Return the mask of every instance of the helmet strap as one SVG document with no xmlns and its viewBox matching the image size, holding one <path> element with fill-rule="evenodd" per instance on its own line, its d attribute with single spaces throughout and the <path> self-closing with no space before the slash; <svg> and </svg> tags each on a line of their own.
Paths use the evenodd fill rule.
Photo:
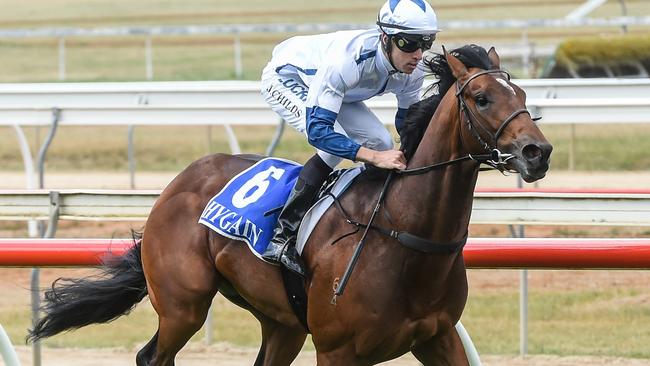
<svg viewBox="0 0 650 366">
<path fill-rule="evenodd" d="M 396 68 L 393 62 L 392 57 L 392 51 L 393 47 L 392 42 L 392 36 L 384 32 L 383 32 L 381 37 L 380 38 L 381 44 L 384 51 L 385 52 L 389 62 L 395 71 L 396 72 L 402 72 Z"/>
</svg>

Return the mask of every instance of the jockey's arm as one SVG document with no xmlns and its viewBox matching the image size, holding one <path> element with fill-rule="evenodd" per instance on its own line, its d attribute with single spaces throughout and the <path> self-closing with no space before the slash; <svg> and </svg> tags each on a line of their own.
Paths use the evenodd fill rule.
<svg viewBox="0 0 650 366">
<path fill-rule="evenodd" d="M 345 136 L 334 131 L 334 122 L 336 119 L 336 113 L 317 107 L 307 109 L 307 127 L 309 143 L 321 150 L 355 161 L 365 162 L 384 169 L 403 169 L 406 167 L 405 162 L 405 158 L 402 152 L 397 150 L 376 151 L 362 146 Z"/>
<path fill-rule="evenodd" d="M 348 137 L 333 130 L 346 91 L 358 82 L 358 75 L 344 72 L 345 65 L 338 65 L 334 64 L 319 69 L 310 87 L 307 98 L 306 119 L 306 127 L 309 144 L 323 151 L 354 161 L 362 161 L 386 169 L 405 169 L 405 159 L 402 152 L 394 150 L 382 151 L 376 151 L 362 146 Z"/>
</svg>

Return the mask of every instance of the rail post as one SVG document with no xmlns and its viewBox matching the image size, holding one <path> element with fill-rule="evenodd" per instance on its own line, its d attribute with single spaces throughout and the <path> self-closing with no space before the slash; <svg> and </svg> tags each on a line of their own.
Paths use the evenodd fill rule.
<svg viewBox="0 0 650 366">
<path fill-rule="evenodd" d="M 242 79 L 243 75 L 242 53 L 241 46 L 241 38 L 239 32 L 235 32 L 234 43 L 235 75 L 236 79 Z"/>
<path fill-rule="evenodd" d="M 9 337 L 0 324 L 0 354 L 6 366 L 21 366 L 17 355 L 13 347 Z"/>
<path fill-rule="evenodd" d="M 58 69 L 58 77 L 60 81 L 65 81 L 66 79 L 66 53 L 65 38 L 61 37 L 60 39 L 59 37 L 58 48 L 58 62 L 59 60 Z"/>
<path fill-rule="evenodd" d="M 152 38 L 150 35 L 146 37 L 145 42 L 145 65 L 146 79 L 149 80 L 153 80 L 153 63 L 152 42 Z"/>
</svg>

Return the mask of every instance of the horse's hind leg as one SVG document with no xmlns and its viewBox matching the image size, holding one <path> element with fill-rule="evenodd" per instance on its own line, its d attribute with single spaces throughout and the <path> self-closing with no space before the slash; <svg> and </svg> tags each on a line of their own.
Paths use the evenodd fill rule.
<svg viewBox="0 0 650 366">
<path fill-rule="evenodd" d="M 451 327 L 447 332 L 437 335 L 426 342 L 415 347 L 412 351 L 413 355 L 425 366 L 449 365 L 450 366 L 470 366 L 461 340 L 455 328 Z"/>
<path fill-rule="evenodd" d="M 159 324 L 158 331 L 149 343 L 138 353 L 137 360 L 138 365 L 164 366 L 173 365 L 176 354 L 203 325 L 210 307 L 215 291 L 190 291 L 186 288 L 182 291 L 170 276 L 166 276 L 167 286 L 150 288 L 149 292 L 154 294 L 155 301 L 154 306 L 159 316 Z"/>
<path fill-rule="evenodd" d="M 255 362 L 254 366 L 289 366 L 301 350 L 306 338 L 307 334 L 303 329 L 287 327 L 275 321 L 265 317 L 257 316 L 261 323 L 263 340 L 261 349 Z"/>
<path fill-rule="evenodd" d="M 145 348 L 142 352 L 143 358 L 149 354 L 148 365 L 173 365 L 176 354 L 201 327 L 206 319 L 213 298 L 217 291 L 220 277 L 208 252 L 208 245 L 205 233 L 199 225 L 194 222 L 191 214 L 178 207 L 170 207 L 166 210 L 152 211 L 145 229 L 142 247 L 143 266 L 147 280 L 148 293 L 152 304 L 158 314 L 159 320 L 157 338 L 149 351 Z M 178 217 L 165 217 L 169 213 L 176 213 Z M 164 223 L 174 222 L 174 225 Z"/>
<path fill-rule="evenodd" d="M 164 269 L 159 270 L 155 279 L 148 282 L 150 297 L 159 317 L 159 324 L 157 336 L 150 343 L 156 342 L 152 347 L 152 352 L 146 352 L 147 347 L 140 352 L 152 354 L 147 365 L 173 365 L 176 354 L 203 325 L 207 316 L 213 298 L 216 293 L 216 271 L 213 267 L 203 266 L 198 261 L 188 267 L 178 268 L 170 262 Z M 191 253 L 185 253 L 185 261 L 195 262 L 187 258 Z"/>
</svg>

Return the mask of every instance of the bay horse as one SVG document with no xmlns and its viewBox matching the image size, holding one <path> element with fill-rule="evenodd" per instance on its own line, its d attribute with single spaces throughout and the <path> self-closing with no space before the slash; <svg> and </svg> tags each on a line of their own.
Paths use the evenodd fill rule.
<svg viewBox="0 0 650 366">
<path fill-rule="evenodd" d="M 439 78 L 437 93 L 410 108 L 401 144 L 413 174 L 397 174 L 385 192 L 384 204 L 373 225 L 412 234 L 431 246 L 417 251 L 376 230 L 368 231 L 367 242 L 344 293 L 333 305 L 332 290 L 344 271 L 362 232 L 348 223 L 337 206 L 330 207 L 312 233 L 302 254 L 310 276 L 304 283 L 308 296 L 307 323 L 315 346 L 318 366 L 361 366 L 378 364 L 410 352 L 424 365 L 469 365 L 455 327 L 467 302 L 468 290 L 462 247 L 467 235 L 474 191 L 480 164 L 471 156 L 489 153 L 494 156 L 492 164 L 499 168 L 518 172 L 527 183 L 545 177 L 552 148 L 525 108 L 525 94 L 501 69 L 497 52 L 470 45 L 434 57 L 426 63 Z M 102 277 L 57 281 L 45 295 L 44 316 L 30 332 L 29 339 L 35 340 L 94 323 L 108 322 L 128 312 L 147 294 L 159 317 L 158 332 L 136 355 L 136 365 L 173 365 L 176 354 L 202 326 L 214 297 L 219 290 L 229 300 L 251 312 L 261 323 L 262 343 L 254 365 L 289 365 L 299 353 L 308 333 L 288 302 L 279 268 L 257 259 L 243 243 L 216 234 L 197 222 L 208 201 L 233 177 L 259 160 L 260 156 L 216 154 L 194 161 L 166 187 L 150 212 L 141 240 L 126 255 L 108 261 Z M 367 223 L 383 184 L 364 172 L 338 201 L 349 217 Z M 457 159 L 459 163 L 421 170 L 417 168 Z M 457 249 L 442 253 L 435 248 L 453 243 Z"/>
</svg>

